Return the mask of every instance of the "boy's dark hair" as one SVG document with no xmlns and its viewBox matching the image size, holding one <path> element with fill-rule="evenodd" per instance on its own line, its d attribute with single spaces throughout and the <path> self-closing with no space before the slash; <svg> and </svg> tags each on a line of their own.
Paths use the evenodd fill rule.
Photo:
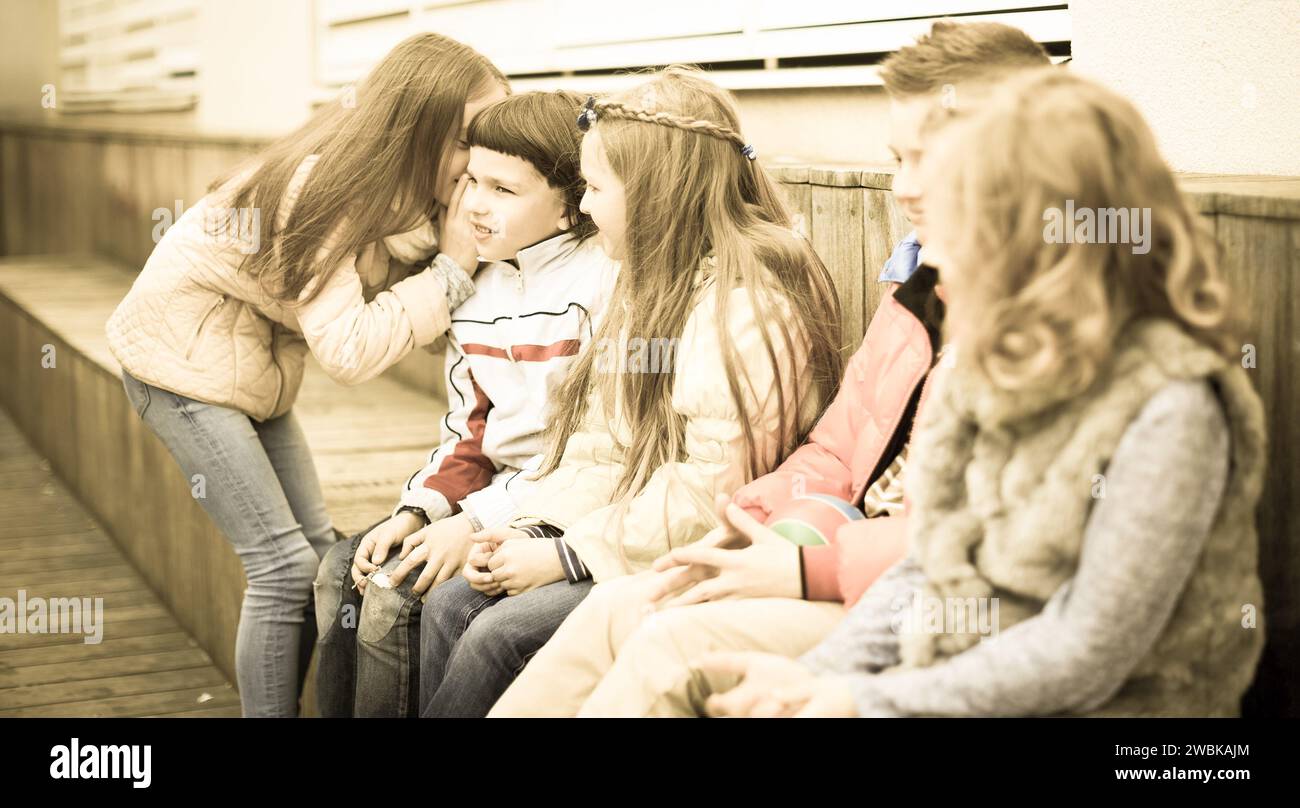
<svg viewBox="0 0 1300 808">
<path fill-rule="evenodd" d="M 945 85 L 956 85 L 967 81 L 996 79 L 1000 73 L 1049 65 L 1050 59 L 1045 49 L 1018 28 L 998 23 L 958 23 L 948 20 L 939 20 L 934 23 L 929 33 L 921 36 L 914 44 L 903 47 L 882 62 L 879 72 L 887 92 L 894 97 L 925 95 L 940 89 Z"/>
<path fill-rule="evenodd" d="M 471 122 L 467 135 L 468 145 L 485 148 L 522 159 L 534 167 L 552 187 L 561 191 L 572 234 L 585 239 L 596 231 L 595 224 L 578 208 L 586 186 L 580 172 L 581 133 L 575 122 L 585 98 L 572 92 L 560 91 L 546 92 L 537 91 L 513 95 L 484 109 Z"/>
</svg>

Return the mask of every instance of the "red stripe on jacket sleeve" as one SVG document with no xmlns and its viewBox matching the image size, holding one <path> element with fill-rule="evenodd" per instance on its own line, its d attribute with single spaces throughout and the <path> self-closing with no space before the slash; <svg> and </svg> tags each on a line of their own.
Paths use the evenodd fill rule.
<svg viewBox="0 0 1300 808">
<path fill-rule="evenodd" d="M 580 347 L 580 341 L 576 339 L 569 339 L 556 342 L 550 345 L 518 345 L 512 346 L 512 352 L 516 361 L 544 361 L 556 357 L 577 355 Z"/>
<path fill-rule="evenodd" d="M 468 355 L 481 355 L 499 358 L 508 358 L 508 354 L 504 349 L 488 345 L 473 343 L 463 343 L 461 346 L 462 351 Z"/>
<path fill-rule="evenodd" d="M 471 492 L 479 490 L 489 484 L 496 471 L 495 464 L 482 453 L 482 443 L 488 412 L 493 405 L 475 380 L 471 370 L 469 374 L 475 397 L 475 404 L 467 419 L 468 435 L 457 443 L 450 454 L 442 461 L 437 472 L 423 480 L 423 486 L 441 493 L 453 507 L 453 513 L 459 512 L 459 501 Z"/>
<path fill-rule="evenodd" d="M 514 361 L 542 362 L 553 358 L 578 355 L 580 347 L 580 341 L 576 339 L 566 339 L 547 345 L 524 344 L 511 346 L 509 350 L 489 345 L 473 343 L 462 343 L 461 348 L 465 354 L 480 355 L 509 359 L 513 356 Z"/>
</svg>

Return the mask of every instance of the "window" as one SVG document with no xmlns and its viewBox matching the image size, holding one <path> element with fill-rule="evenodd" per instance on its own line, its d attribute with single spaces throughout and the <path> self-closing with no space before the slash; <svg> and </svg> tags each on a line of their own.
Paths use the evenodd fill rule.
<svg viewBox="0 0 1300 808">
<path fill-rule="evenodd" d="M 628 84 L 627 70 L 676 63 L 699 64 L 711 70 L 716 81 L 731 89 L 854 86 L 880 83 L 874 66 L 883 56 L 912 41 L 940 17 L 1003 22 L 1021 28 L 1059 57 L 1068 53 L 1071 31 L 1067 4 L 1025 0 L 929 0 L 848 2 L 844 0 L 667 0 L 620 2 L 581 0 L 317 0 L 317 81 L 326 88 L 336 88 L 359 79 L 399 40 L 418 31 L 434 31 L 464 41 L 487 55 L 509 76 L 517 89 L 568 88 L 606 92 Z"/>
<path fill-rule="evenodd" d="M 199 0 L 59 0 L 60 106 L 67 111 L 146 111 L 187 109 L 195 105 L 197 84 Z"/>
</svg>

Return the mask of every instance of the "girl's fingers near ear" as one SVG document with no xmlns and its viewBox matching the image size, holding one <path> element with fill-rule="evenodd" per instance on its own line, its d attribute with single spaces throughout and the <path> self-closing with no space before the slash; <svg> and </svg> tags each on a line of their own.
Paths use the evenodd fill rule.
<svg viewBox="0 0 1300 808">
<path fill-rule="evenodd" d="M 449 204 L 449 211 L 452 216 L 459 214 L 462 199 L 468 182 L 468 174 L 463 173 L 458 179 Z"/>
</svg>

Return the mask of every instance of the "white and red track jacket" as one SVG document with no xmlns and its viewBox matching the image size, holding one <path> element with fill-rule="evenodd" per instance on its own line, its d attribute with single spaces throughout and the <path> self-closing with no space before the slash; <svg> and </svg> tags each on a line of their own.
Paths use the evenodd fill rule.
<svg viewBox="0 0 1300 808">
<path fill-rule="evenodd" d="M 426 465 L 406 480 L 396 511 L 405 505 L 421 508 L 432 522 L 463 510 L 485 529 L 504 524 L 519 514 L 517 504 L 532 483 L 527 479 L 540 460 L 547 407 L 580 350 L 592 339 L 613 290 L 618 265 L 606 257 L 593 238 L 582 241 L 566 232 L 518 252 L 515 265 L 502 261 L 484 264 L 474 276 L 475 292 L 452 313 L 445 368 L 449 412 L 442 421 L 440 445 L 433 450 Z"/>
</svg>

